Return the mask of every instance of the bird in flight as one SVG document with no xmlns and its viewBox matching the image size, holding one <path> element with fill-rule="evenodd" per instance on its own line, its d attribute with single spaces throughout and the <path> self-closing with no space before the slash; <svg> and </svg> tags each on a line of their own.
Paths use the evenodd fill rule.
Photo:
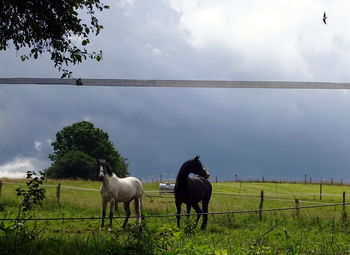
<svg viewBox="0 0 350 255">
<path fill-rule="evenodd" d="M 328 24 L 326 22 L 326 20 L 328 17 L 327 18 L 325 11 L 323 15 L 323 20 L 324 24 Z"/>
</svg>

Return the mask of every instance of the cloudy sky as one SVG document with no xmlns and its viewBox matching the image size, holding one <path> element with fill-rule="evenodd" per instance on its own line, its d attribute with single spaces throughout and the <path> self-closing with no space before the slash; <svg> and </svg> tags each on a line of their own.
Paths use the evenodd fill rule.
<svg viewBox="0 0 350 255">
<path fill-rule="evenodd" d="M 314 180 L 335 178 L 350 182 L 350 114 L 350 91 L 344 90 L 221 89 L 180 88 L 135 88 L 44 86 L 18 86 L 0 85 L 0 177 L 21 177 L 26 170 L 41 170 L 51 165 L 47 157 L 52 150 L 51 143 L 60 129 L 77 121 L 88 120 L 107 132 L 120 153 L 128 159 L 130 173 L 147 181 L 158 178 L 162 171 L 165 178 L 175 178 L 180 164 L 198 154 L 213 176 L 223 179 L 233 179 L 235 174 L 242 178 L 258 178 L 292 180 L 303 180 L 305 173 Z M 313 81 L 350 82 L 350 31 L 350 2 L 339 0 L 330 1 L 322 0 L 219 0 L 215 1 L 205 0 L 117 0 L 104 2 L 112 7 L 98 16 L 105 28 L 99 36 L 91 39 L 91 50 L 103 50 L 104 60 L 98 63 L 89 61 L 73 68 L 75 77 L 90 78 L 168 79 L 287 81 Z M 18 53 L 12 49 L 0 53 L 0 77 L 51 77 L 56 78 L 60 76 L 47 57 L 21 62 Z M 323 12 L 328 12 L 327 26 L 322 21 Z"/>
</svg>

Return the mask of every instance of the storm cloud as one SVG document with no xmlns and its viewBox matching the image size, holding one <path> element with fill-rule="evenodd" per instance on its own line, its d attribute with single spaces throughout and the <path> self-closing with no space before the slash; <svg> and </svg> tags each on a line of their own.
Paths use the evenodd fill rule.
<svg viewBox="0 0 350 255">
<path fill-rule="evenodd" d="M 52 149 L 50 144 L 59 130 L 77 121 L 88 120 L 107 132 L 120 153 L 128 159 L 130 173 L 149 181 L 163 173 L 171 179 L 175 176 L 182 162 L 198 154 L 213 176 L 223 179 L 234 179 L 235 174 L 242 178 L 254 178 L 302 180 L 306 174 L 314 180 L 336 178 L 350 181 L 348 153 L 350 146 L 349 136 L 350 118 L 347 114 L 350 108 L 350 93 L 345 90 L 291 90 L 246 89 L 152 88 L 73 87 L 63 86 L 17 86 L 1 85 L 0 90 L 0 176 L 16 176 L 32 168 L 40 170 L 49 166 L 50 162 L 47 157 Z M 217 1 L 196 1 L 168 0 L 151 1 L 124 0 L 120 1 L 106 1 L 112 8 L 100 14 L 100 20 L 105 28 L 100 36 L 92 39 L 91 50 L 104 50 L 103 62 L 87 62 L 73 68 L 75 77 L 92 78 L 175 79 L 245 80 L 328 81 L 349 82 L 347 68 L 350 64 L 350 38 L 347 28 L 350 24 L 346 11 L 350 5 L 345 1 L 285 1 L 281 3 L 274 1 Z M 0 77 L 58 77 L 59 75 L 47 57 L 21 62 L 16 51 L 0 52 Z M 328 15 L 327 26 L 322 23 L 322 15 L 325 10 Z"/>
</svg>

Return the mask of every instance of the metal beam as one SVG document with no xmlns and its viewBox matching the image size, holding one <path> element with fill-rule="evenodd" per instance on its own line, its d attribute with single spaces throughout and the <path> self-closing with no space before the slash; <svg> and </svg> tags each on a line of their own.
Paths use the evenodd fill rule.
<svg viewBox="0 0 350 255">
<path fill-rule="evenodd" d="M 350 83 L 320 82 L 299 82 L 277 81 L 224 81 L 216 80 L 218 81 L 210 80 L 148 80 L 126 79 L 70 79 L 48 78 L 0 78 L 0 84 L 13 85 L 62 85 L 85 86 L 106 86 L 129 87 L 166 87 L 211 88 L 255 88 L 278 89 L 350 89 Z"/>
</svg>

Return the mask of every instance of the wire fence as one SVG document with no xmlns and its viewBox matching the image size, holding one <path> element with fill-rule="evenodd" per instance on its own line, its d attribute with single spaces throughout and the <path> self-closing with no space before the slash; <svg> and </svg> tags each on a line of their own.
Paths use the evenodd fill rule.
<svg viewBox="0 0 350 255">
<path fill-rule="evenodd" d="M 299 210 L 316 208 L 320 208 L 342 206 L 343 212 L 342 211 L 343 216 L 346 215 L 345 206 L 350 205 L 350 203 L 345 203 L 345 192 L 343 192 L 343 203 L 324 203 L 312 201 L 301 201 L 304 203 L 317 203 L 316 205 L 300 206 L 298 199 L 293 200 L 287 199 L 271 198 L 266 200 L 274 200 L 291 202 L 292 201 L 296 202 L 296 207 L 269 208 L 263 209 L 262 207 L 258 209 L 246 210 L 236 210 L 232 211 L 212 212 L 202 213 L 188 214 L 165 214 L 147 215 L 143 215 L 142 218 L 163 218 L 181 216 L 206 215 L 220 215 L 247 214 L 258 213 L 260 218 L 263 212 L 270 212 L 285 211 L 296 210 L 299 214 Z M 8 218 L 4 217 L 1 221 L 64 221 L 87 220 L 101 220 L 103 217 L 62 217 L 40 218 Z M 79 187 L 54 185 L 47 184 L 41 186 L 52 187 L 56 187 L 60 186 L 62 188 L 79 190 L 94 191 L 99 191 L 98 189 L 86 188 Z M 158 191 L 146 191 L 146 193 L 157 193 L 160 195 L 150 195 L 146 194 L 145 196 L 152 197 L 171 198 L 175 198 L 168 193 L 163 194 Z M 212 194 L 231 195 L 243 195 L 239 193 L 220 192 L 215 192 Z M 113 219 L 123 219 L 127 218 L 126 216 L 114 216 Z M 261 207 L 264 199 L 264 193 L 265 192 L 261 191 Z M 25 183 L 3 182 L 1 183 L 8 184 L 23 184 Z M 130 216 L 129 218 L 137 218 L 137 216 Z M 168 194 L 168 197 L 163 195 Z M 255 194 L 254 197 L 258 198 Z M 251 197 L 253 195 L 247 195 Z"/>
<path fill-rule="evenodd" d="M 148 198 L 157 198 L 174 199 L 173 192 L 166 191 L 152 190 L 151 190 L 144 191 L 145 195 L 144 196 Z M 243 193 L 245 194 L 234 192 L 214 192 L 211 194 L 216 195 L 222 195 L 240 197 L 247 197 L 259 199 L 259 195 L 255 194 L 251 194 Z M 92 191 L 99 192 L 99 189 L 88 188 L 63 185 L 59 187 L 65 189 L 77 190 L 88 191 Z M 273 201 L 294 202 L 294 200 L 292 199 L 279 198 L 275 196 L 271 195 L 269 196 L 265 196 L 264 200 Z M 308 204 L 326 204 L 328 203 L 318 201 L 318 202 L 314 201 L 302 200 L 300 202 Z M 315 193 L 297 193 L 299 195 L 306 195 L 315 196 L 319 194 Z M 44 184 L 43 187 L 53 187 L 51 188 L 57 187 L 57 185 L 51 184 Z M 330 196 L 339 197 L 342 195 L 338 194 L 322 194 L 325 196 Z M 26 183 L 10 182 L 3 182 L 1 183 L 8 184 L 20 184 L 22 185 Z M 285 195 L 291 195 L 289 194 L 282 194 Z M 296 195 L 296 193 L 293 193 L 293 195 Z M 158 195 L 153 195 L 153 194 L 157 194 Z"/>
<path fill-rule="evenodd" d="M 313 205 L 308 206 L 292 207 L 276 208 L 264 209 L 242 210 L 233 211 L 213 212 L 204 213 L 188 214 L 169 214 L 147 215 L 143 215 L 142 218 L 163 218 L 181 216 L 209 215 L 214 215 L 237 214 L 248 214 L 266 212 L 286 211 L 291 210 L 309 209 L 318 208 L 330 207 L 339 206 L 346 206 L 350 205 L 350 203 L 334 203 L 336 204 Z M 54 217 L 52 218 L 3 218 L 2 221 L 64 221 L 85 220 L 101 220 L 103 217 Z M 114 216 L 113 219 L 123 219 L 127 218 L 126 216 Z M 130 216 L 129 218 L 139 218 L 136 216 Z"/>
<path fill-rule="evenodd" d="M 259 195 L 253 193 L 249 193 L 227 192 L 214 192 L 211 194 L 218 195 L 240 196 L 243 197 L 258 197 Z M 168 194 L 173 194 L 173 192 L 154 190 L 145 190 L 144 192 L 146 197 L 166 197 L 163 195 Z M 99 189 L 80 187 L 62 185 L 59 187 L 66 189 L 78 190 L 91 191 L 99 192 L 100 190 Z M 285 195 L 286 196 L 290 195 L 319 196 L 319 193 L 298 193 L 294 192 L 292 193 L 281 193 L 279 196 Z M 271 200 L 291 201 L 293 200 L 281 199 L 271 194 L 268 196 L 266 196 L 266 200 Z M 10 182 L 2 181 L 3 184 L 20 185 L 25 185 L 25 182 Z M 340 197 L 343 195 L 339 194 L 327 193 L 322 193 L 323 196 L 336 197 Z M 58 186 L 54 184 L 44 184 L 40 186 L 47 187 L 55 188 Z M 318 202 L 303 200 L 303 202 L 308 203 L 320 203 L 322 202 Z M 345 195 L 350 197 L 350 194 Z M 155 193 L 158 195 L 151 195 Z"/>
</svg>

